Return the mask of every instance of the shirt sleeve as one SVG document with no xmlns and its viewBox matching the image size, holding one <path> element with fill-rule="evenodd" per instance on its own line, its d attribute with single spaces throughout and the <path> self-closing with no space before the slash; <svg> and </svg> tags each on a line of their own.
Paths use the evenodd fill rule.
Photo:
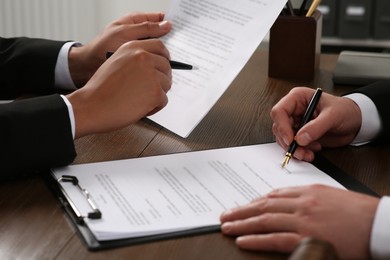
<svg viewBox="0 0 390 260">
<path fill-rule="evenodd" d="M 355 102 L 359 107 L 361 111 L 362 117 L 362 124 L 360 129 L 355 139 L 352 143 L 352 145 L 362 145 L 367 143 L 373 140 L 381 131 L 382 125 L 379 113 L 374 103 L 370 98 L 363 94 L 358 93 L 355 93 L 344 96 L 349 98 Z"/>
<path fill-rule="evenodd" d="M 390 259 L 390 247 L 388 246 L 390 242 L 390 222 L 388 217 L 390 216 L 390 197 L 382 197 L 377 208 L 371 232 L 370 247 L 371 255 L 373 259 Z M 377 109 L 374 103 L 370 98 L 363 94 L 358 93 L 354 93 L 346 96 L 346 97 L 352 99 L 360 108 L 362 115 L 362 124 L 358 134 L 352 144 L 353 145 L 362 145 L 368 143 L 378 135 L 382 127 L 382 123 Z"/>
<path fill-rule="evenodd" d="M 55 86 L 62 89 L 70 90 L 74 90 L 77 88 L 76 87 L 71 77 L 69 69 L 68 59 L 68 55 L 70 48 L 76 46 L 76 47 L 81 46 L 81 44 L 77 42 L 66 42 L 62 47 L 59 53 L 55 69 Z"/>
<path fill-rule="evenodd" d="M 81 44 L 76 42 L 66 42 L 62 47 L 59 53 L 55 69 L 55 85 L 60 88 L 70 90 L 75 90 L 76 88 L 70 74 L 68 63 L 68 54 L 71 47 L 76 46 L 81 46 Z M 62 94 L 61 97 L 67 106 L 73 139 L 75 138 L 75 119 L 72 105 L 67 98 Z"/>
<path fill-rule="evenodd" d="M 389 248 L 390 240 L 390 218 L 389 220 L 390 212 L 390 196 L 386 196 L 381 198 L 376 213 L 372 229 L 370 247 L 371 255 L 373 259 L 390 259 L 390 246 Z"/>
<path fill-rule="evenodd" d="M 75 137 L 75 119 L 72 105 L 67 98 L 63 95 L 61 95 L 61 96 L 65 103 L 67 107 L 69 116 L 69 117 L 71 128 L 73 140 Z"/>
</svg>

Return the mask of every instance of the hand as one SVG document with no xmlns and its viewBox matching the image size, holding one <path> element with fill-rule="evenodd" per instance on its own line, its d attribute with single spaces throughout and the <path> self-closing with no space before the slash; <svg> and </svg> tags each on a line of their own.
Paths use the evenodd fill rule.
<svg viewBox="0 0 390 260">
<path fill-rule="evenodd" d="M 239 236 L 236 241 L 239 248 L 251 250 L 274 251 L 288 253 L 292 252 L 302 239 L 306 237 L 313 237 L 332 243 L 341 259 L 370 259 L 369 244 L 372 225 L 379 199 L 362 194 L 321 185 L 311 185 L 277 190 L 247 205 L 233 209 L 224 213 L 221 217 L 222 227 L 222 232 L 227 235 Z"/>
<path fill-rule="evenodd" d="M 87 83 L 84 87 L 77 90 L 67 96 L 73 108 L 75 119 L 75 137 L 77 138 L 90 134 L 111 131 L 128 125 L 137 121 L 147 115 L 154 113 L 159 110 L 167 104 L 167 99 L 166 92 L 170 89 L 172 82 L 172 78 L 171 69 L 169 63 L 169 53 L 161 41 L 154 39 L 149 40 L 135 41 L 126 43 L 119 48 L 97 71 Z"/>
<path fill-rule="evenodd" d="M 322 146 L 331 147 L 346 145 L 352 142 L 359 130 L 361 125 L 361 113 L 359 108 L 356 103 L 349 99 L 344 97 L 338 97 L 325 93 L 323 93 L 318 104 L 312 120 L 300 129 L 296 134 L 296 140 L 299 145 L 294 154 L 294 157 L 300 160 L 310 161 L 314 160 L 314 153 L 321 150 Z M 303 115 L 314 92 L 314 89 L 298 87 L 293 89 L 272 108 L 270 115 L 274 123 L 272 129 L 276 138 L 276 142 L 286 150 L 294 138 L 295 129 L 299 124 Z"/>
<path fill-rule="evenodd" d="M 129 14 L 111 23 L 94 39 L 89 43 L 83 46 L 71 48 L 69 55 L 69 67 L 72 78 L 76 86 L 81 87 L 87 82 L 106 59 L 106 52 L 109 51 L 114 52 L 123 44 L 130 41 L 135 40 L 160 37 L 164 35 L 170 31 L 172 25 L 167 21 L 163 21 L 164 14 L 160 13 L 136 13 L 132 14 Z"/>
</svg>

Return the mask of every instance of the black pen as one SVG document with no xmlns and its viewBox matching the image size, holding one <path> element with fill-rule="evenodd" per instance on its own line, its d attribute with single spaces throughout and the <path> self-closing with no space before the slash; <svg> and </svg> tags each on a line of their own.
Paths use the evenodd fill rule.
<svg viewBox="0 0 390 260">
<path fill-rule="evenodd" d="M 187 70 L 191 70 L 196 68 L 192 65 L 176 61 L 174 61 L 170 60 L 169 62 L 172 69 Z M 113 55 L 113 52 L 106 52 L 106 59 L 107 59 Z"/>
<path fill-rule="evenodd" d="M 306 8 L 307 0 L 303 0 L 303 1 L 300 7 L 299 11 L 299 15 L 302 16 L 303 15 Z"/>
<path fill-rule="evenodd" d="M 309 104 L 303 116 L 301 123 L 298 128 L 297 131 L 303 127 L 312 117 L 319 100 L 322 93 L 322 89 L 321 88 L 317 88 L 312 98 L 311 99 Z M 285 155 L 285 158 L 282 164 L 282 168 L 284 168 L 292 157 L 298 145 L 295 139 L 295 137 L 293 141 L 290 145 Z"/>
</svg>

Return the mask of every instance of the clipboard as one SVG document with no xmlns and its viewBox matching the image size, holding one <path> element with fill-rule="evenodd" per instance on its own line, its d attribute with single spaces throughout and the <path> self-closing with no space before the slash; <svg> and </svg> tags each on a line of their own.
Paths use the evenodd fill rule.
<svg viewBox="0 0 390 260">
<path fill-rule="evenodd" d="M 313 163 L 316 167 L 325 172 L 331 177 L 337 181 L 347 189 L 353 191 L 369 195 L 376 197 L 380 197 L 379 195 L 367 186 L 357 180 L 329 161 L 323 156 L 321 154 L 317 154 Z"/>
<path fill-rule="evenodd" d="M 45 174 L 45 180 L 55 196 L 58 198 L 65 212 L 68 219 L 75 228 L 78 235 L 88 250 L 95 251 L 126 246 L 143 243 L 174 238 L 211 233 L 220 231 L 220 225 L 195 228 L 182 231 L 176 231 L 162 234 L 131 238 L 101 241 L 97 240 L 86 224 L 84 223 L 83 218 L 89 217 L 92 218 L 99 218 L 98 209 L 92 202 L 88 202 L 91 208 L 91 215 L 85 216 L 81 216 L 74 207 L 74 205 L 64 191 L 58 181 L 64 181 L 64 180 L 56 180 L 50 171 L 49 173 Z M 317 154 L 313 165 L 327 174 L 346 188 L 346 189 L 358 192 L 377 197 L 379 197 L 379 195 L 363 184 L 330 162 L 320 154 Z M 84 192 L 81 184 L 77 183 L 81 192 Z M 72 181 L 72 178 L 65 176 L 68 180 L 65 181 Z"/>
<path fill-rule="evenodd" d="M 69 221 L 75 228 L 76 232 L 87 249 L 91 251 L 95 251 L 114 248 L 162 240 L 189 236 L 194 235 L 199 235 L 216 232 L 220 231 L 220 225 L 216 226 L 201 227 L 182 231 L 178 231 L 155 235 L 124 239 L 120 239 L 105 241 L 98 241 L 83 220 L 84 217 L 99 218 L 99 210 L 94 204 L 89 202 L 91 206 L 92 210 L 88 216 L 82 216 L 78 211 L 74 204 L 64 191 L 58 181 L 60 181 L 53 178 L 51 171 L 44 175 L 44 178 L 50 189 L 58 199 L 66 214 L 66 216 Z M 69 180 L 74 176 L 66 176 Z M 82 184 L 79 184 L 82 191 Z"/>
</svg>

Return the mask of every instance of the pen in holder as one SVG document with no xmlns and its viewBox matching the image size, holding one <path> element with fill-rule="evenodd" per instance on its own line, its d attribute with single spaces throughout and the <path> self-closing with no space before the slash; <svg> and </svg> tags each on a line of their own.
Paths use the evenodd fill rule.
<svg viewBox="0 0 390 260">
<path fill-rule="evenodd" d="M 315 11 L 312 16 L 308 17 L 304 16 L 294 16 L 281 14 L 277 19 L 271 28 L 270 32 L 269 47 L 269 64 L 268 73 L 269 77 L 302 80 L 309 80 L 313 79 L 315 72 L 318 68 L 321 49 L 322 19 L 322 15 L 319 11 Z"/>
</svg>

